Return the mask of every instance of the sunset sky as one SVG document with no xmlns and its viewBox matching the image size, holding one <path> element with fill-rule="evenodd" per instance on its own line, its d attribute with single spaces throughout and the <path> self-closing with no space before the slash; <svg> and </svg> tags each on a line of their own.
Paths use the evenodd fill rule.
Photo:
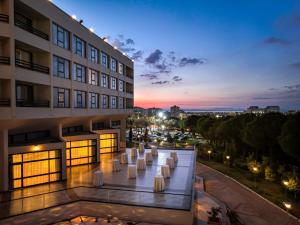
<svg viewBox="0 0 300 225">
<path fill-rule="evenodd" d="M 83 19 L 85 26 L 94 28 L 95 32 L 101 37 L 108 36 L 111 43 L 135 59 L 135 105 L 143 107 L 160 107 L 167 108 L 175 103 L 183 108 L 244 107 L 251 105 L 279 105 L 284 109 L 300 109 L 300 0 L 247 0 L 243 1 L 229 0 L 103 0 L 53 0 L 53 2 L 70 14 L 75 14 L 78 19 Z"/>
</svg>

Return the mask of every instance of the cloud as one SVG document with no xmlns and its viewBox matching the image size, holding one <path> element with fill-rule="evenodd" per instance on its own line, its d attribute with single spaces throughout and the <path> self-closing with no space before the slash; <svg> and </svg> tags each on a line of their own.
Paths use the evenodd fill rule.
<svg viewBox="0 0 300 225">
<path fill-rule="evenodd" d="M 151 80 L 158 79 L 158 75 L 157 74 L 153 74 L 147 73 L 149 74 L 141 74 L 140 76 L 149 80 Z"/>
<path fill-rule="evenodd" d="M 118 38 L 111 39 L 113 38 L 109 37 L 108 38 L 113 46 L 116 46 L 119 50 L 123 52 L 130 53 L 136 51 L 136 48 L 134 47 L 135 43 L 133 39 L 129 38 L 125 39 L 124 35 L 120 34 L 116 37 Z"/>
<path fill-rule="evenodd" d="M 267 100 L 274 99 L 272 97 L 254 97 L 253 100 Z"/>
<path fill-rule="evenodd" d="M 289 64 L 293 67 L 300 68 L 300 62 L 291 64 Z"/>
<path fill-rule="evenodd" d="M 297 85 L 287 85 L 283 87 L 285 88 L 292 91 L 293 90 L 300 89 L 300 84 L 295 84 Z"/>
<path fill-rule="evenodd" d="M 270 88 L 267 90 L 272 91 L 276 91 L 280 89 L 276 88 Z"/>
<path fill-rule="evenodd" d="M 290 42 L 284 39 L 275 37 L 270 37 L 266 39 L 262 42 L 265 44 L 268 44 L 273 45 L 271 44 L 284 45 L 289 45 L 290 43 Z"/>
<path fill-rule="evenodd" d="M 171 79 L 176 82 L 182 81 L 182 78 L 178 76 L 175 76 Z"/>
<path fill-rule="evenodd" d="M 150 53 L 150 55 L 145 59 L 145 63 L 150 64 L 157 64 L 162 58 L 162 56 L 163 52 L 161 50 L 157 49 L 154 52 Z"/>
<path fill-rule="evenodd" d="M 160 81 L 150 83 L 153 85 L 162 85 L 167 84 L 170 82 L 166 80 L 164 81 Z"/>
<path fill-rule="evenodd" d="M 142 58 L 143 56 L 143 51 L 139 50 L 135 52 L 134 52 L 131 57 L 131 59 L 136 60 L 138 60 Z"/>
<path fill-rule="evenodd" d="M 181 67 L 183 67 L 189 65 L 200 65 L 206 63 L 207 61 L 206 59 L 198 58 L 191 58 L 183 57 L 185 58 L 181 58 L 178 65 Z"/>
</svg>

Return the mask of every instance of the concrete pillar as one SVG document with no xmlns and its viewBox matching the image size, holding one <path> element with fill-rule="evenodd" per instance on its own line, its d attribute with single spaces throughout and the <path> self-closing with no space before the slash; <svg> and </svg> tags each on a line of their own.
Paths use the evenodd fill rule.
<svg viewBox="0 0 300 225">
<path fill-rule="evenodd" d="M 8 191 L 9 187 L 9 178 L 8 173 L 9 175 L 8 156 L 8 130 L 4 130 L 0 131 L 0 191 Z"/>
</svg>

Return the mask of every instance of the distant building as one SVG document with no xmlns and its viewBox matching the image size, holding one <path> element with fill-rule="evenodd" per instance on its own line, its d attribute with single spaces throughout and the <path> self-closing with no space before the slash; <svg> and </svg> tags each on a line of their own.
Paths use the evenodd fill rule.
<svg viewBox="0 0 300 225">
<path fill-rule="evenodd" d="M 147 110 L 141 107 L 134 107 L 134 111 L 133 109 L 135 115 L 140 116 L 145 116 L 147 114 Z"/>
<path fill-rule="evenodd" d="M 265 109 L 265 113 L 278 112 L 280 112 L 280 107 L 278 106 L 267 106 Z"/>
<path fill-rule="evenodd" d="M 164 111 L 160 108 L 148 108 L 146 111 L 148 112 L 145 114 L 148 114 L 146 115 L 150 117 L 158 115 L 159 112 L 163 112 Z"/>
<path fill-rule="evenodd" d="M 181 112 L 181 110 L 179 106 L 173 105 L 175 106 L 170 107 L 170 116 L 173 117 L 177 117 L 175 118 L 179 117 L 179 115 Z"/>
<path fill-rule="evenodd" d="M 257 106 L 251 106 L 244 112 L 246 113 L 261 114 L 275 112 L 280 112 L 280 107 L 278 106 L 268 106 L 265 108 L 260 108 Z"/>
</svg>

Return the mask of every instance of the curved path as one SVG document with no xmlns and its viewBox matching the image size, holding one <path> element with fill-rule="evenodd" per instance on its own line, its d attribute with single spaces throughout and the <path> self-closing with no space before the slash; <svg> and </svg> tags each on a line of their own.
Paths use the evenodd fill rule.
<svg viewBox="0 0 300 225">
<path fill-rule="evenodd" d="M 243 223 L 247 225 L 299 225 L 300 221 L 284 212 L 284 211 L 275 206 L 254 193 L 246 189 L 246 188 L 222 174 L 215 170 L 203 164 L 197 163 L 197 167 L 196 174 L 205 178 L 206 191 L 214 197 L 228 205 L 228 207 L 236 211 L 239 215 Z"/>
</svg>

